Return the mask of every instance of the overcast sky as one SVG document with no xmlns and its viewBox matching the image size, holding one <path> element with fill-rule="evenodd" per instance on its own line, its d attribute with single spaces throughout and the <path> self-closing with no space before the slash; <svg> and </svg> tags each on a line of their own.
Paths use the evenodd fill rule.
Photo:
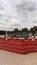
<svg viewBox="0 0 37 65">
<path fill-rule="evenodd" d="M 12 30 L 14 28 L 13 23 L 14 23 L 15 27 L 20 27 L 18 28 L 22 27 L 26 27 L 31 28 L 29 27 L 37 26 L 37 0 L 0 0 L 0 29 L 4 30 L 11 29 Z M 15 23 L 16 23 L 18 24 L 15 25 Z M 18 21 L 16 22 L 14 21 Z M 19 25 L 21 26 L 18 26 Z M 11 27 L 11 28 L 10 29 L 10 27 Z"/>
</svg>

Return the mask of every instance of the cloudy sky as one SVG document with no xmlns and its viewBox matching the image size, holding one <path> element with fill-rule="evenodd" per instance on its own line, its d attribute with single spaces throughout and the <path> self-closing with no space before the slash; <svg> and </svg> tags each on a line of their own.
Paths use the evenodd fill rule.
<svg viewBox="0 0 37 65">
<path fill-rule="evenodd" d="M 34 26 L 37 26 L 37 0 L 0 0 L 0 30 L 7 30 L 8 29 L 8 30 L 11 30 L 14 29 L 15 27 L 21 28 L 21 27 L 27 27 L 29 28 Z M 16 21 L 18 21 L 16 22 Z M 16 24 L 15 23 L 16 23 Z"/>
</svg>

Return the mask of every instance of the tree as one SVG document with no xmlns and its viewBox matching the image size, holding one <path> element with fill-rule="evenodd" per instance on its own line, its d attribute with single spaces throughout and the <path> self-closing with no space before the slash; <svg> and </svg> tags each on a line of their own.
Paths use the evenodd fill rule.
<svg viewBox="0 0 37 65">
<path fill-rule="evenodd" d="M 27 33 L 28 32 L 28 28 L 22 28 L 22 32 L 26 32 Z"/>
<path fill-rule="evenodd" d="M 35 31 L 36 33 L 37 31 L 37 26 L 34 26 L 33 28 Z"/>
<path fill-rule="evenodd" d="M 0 35 L 4 35 L 6 32 L 2 30 L 0 30 Z"/>
<path fill-rule="evenodd" d="M 17 27 L 14 31 L 14 32 L 17 36 L 18 33 L 18 31 Z"/>
<path fill-rule="evenodd" d="M 29 32 L 33 34 L 33 36 L 35 32 L 36 34 L 37 30 L 37 26 L 33 26 L 35 27 L 30 28 Z"/>
</svg>

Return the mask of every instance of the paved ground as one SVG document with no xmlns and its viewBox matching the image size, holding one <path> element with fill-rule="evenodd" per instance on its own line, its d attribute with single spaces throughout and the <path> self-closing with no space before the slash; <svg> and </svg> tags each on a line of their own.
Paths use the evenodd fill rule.
<svg viewBox="0 0 37 65">
<path fill-rule="evenodd" d="M 6 51 L 0 50 L 0 65 L 37 65 L 37 53 L 30 53 L 26 55 L 25 54 L 23 55 L 10 52 Z"/>
</svg>

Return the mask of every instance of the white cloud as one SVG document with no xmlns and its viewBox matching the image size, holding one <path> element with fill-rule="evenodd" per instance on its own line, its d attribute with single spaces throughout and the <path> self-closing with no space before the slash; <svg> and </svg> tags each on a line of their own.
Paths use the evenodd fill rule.
<svg viewBox="0 0 37 65">
<path fill-rule="evenodd" d="M 9 31 L 10 29 L 10 31 L 15 29 L 16 28 L 21 29 L 22 28 L 21 23 L 19 20 L 15 19 L 11 19 L 7 22 L 0 20 L 0 30 L 3 29 L 1 30 Z"/>
<path fill-rule="evenodd" d="M 7 27 L 7 24 L 9 26 L 9 29 L 11 29 L 12 30 L 14 28 L 13 25 L 15 25 L 15 27 L 18 27 L 18 22 L 21 21 L 21 25 L 22 25 L 22 27 L 27 27 L 29 28 L 32 27 L 33 25 L 36 25 L 37 26 L 37 0 L 0 0 L 0 29 L 5 30 L 6 28 L 8 29 Z M 15 22 L 15 19 L 16 19 L 16 22 Z M 20 25 L 19 28 L 20 28 Z M 12 26 L 10 27 L 10 26 Z M 13 20 L 14 20 L 14 21 Z M 18 21 L 17 21 L 18 20 Z M 12 24 L 12 25 L 11 24 Z M 15 24 L 16 24 L 16 25 Z"/>
<path fill-rule="evenodd" d="M 12 30 L 13 29 L 14 30 L 16 28 L 21 29 L 22 28 L 21 23 L 19 20 L 15 19 L 10 19 L 10 22 L 9 20 L 6 26 L 8 29 L 8 30 Z"/>
</svg>

